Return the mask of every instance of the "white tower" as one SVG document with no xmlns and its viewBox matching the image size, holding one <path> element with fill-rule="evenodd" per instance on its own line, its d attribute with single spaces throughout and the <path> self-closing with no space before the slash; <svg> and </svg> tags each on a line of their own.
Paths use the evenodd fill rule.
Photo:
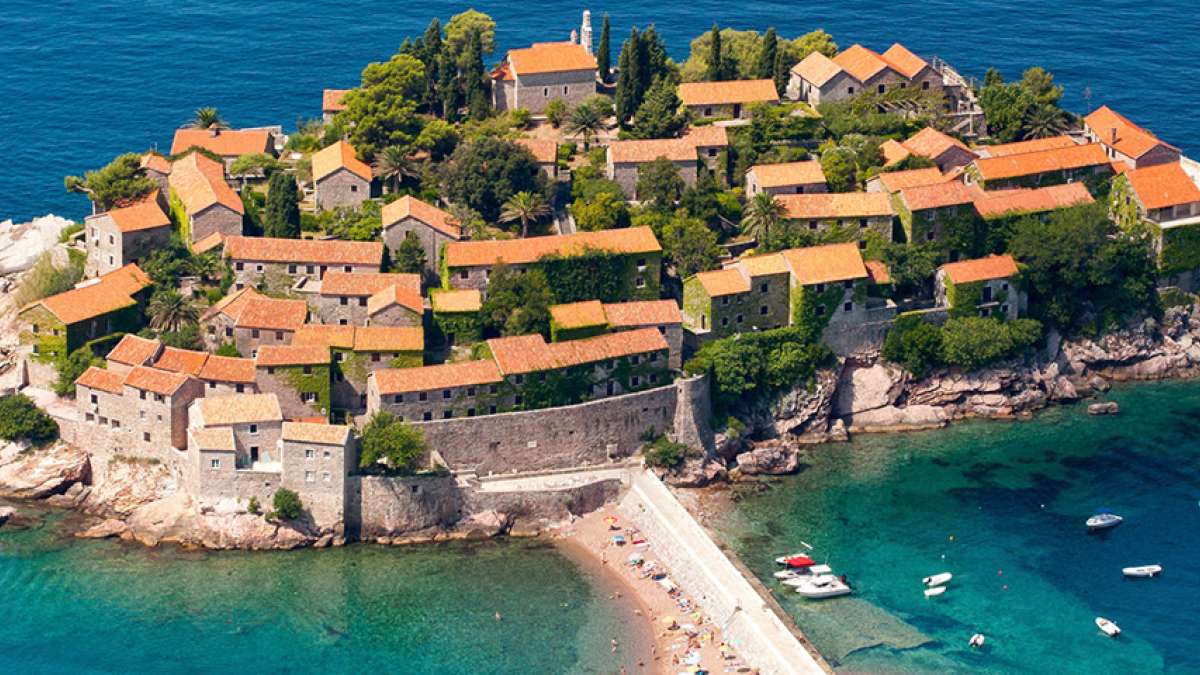
<svg viewBox="0 0 1200 675">
<path fill-rule="evenodd" d="M 585 9 L 582 15 L 582 20 L 579 43 L 583 45 L 588 54 L 593 54 L 593 38 L 591 22 L 590 11 Z"/>
</svg>

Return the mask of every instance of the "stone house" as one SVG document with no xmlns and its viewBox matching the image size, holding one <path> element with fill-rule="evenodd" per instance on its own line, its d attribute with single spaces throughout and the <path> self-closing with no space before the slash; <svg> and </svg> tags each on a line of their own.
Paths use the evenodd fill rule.
<svg viewBox="0 0 1200 675">
<path fill-rule="evenodd" d="M 935 276 L 935 298 L 938 306 L 947 308 L 951 317 L 964 316 L 993 316 L 1006 320 L 1017 319 L 1025 307 L 1025 296 L 1019 287 L 1019 270 L 1014 259 L 1008 255 L 991 255 L 984 258 L 958 261 L 941 265 Z"/>
<path fill-rule="evenodd" d="M 551 339 L 555 342 L 563 340 L 584 338 L 604 333 L 645 328 L 655 328 L 664 336 L 668 345 L 668 365 L 673 371 L 682 368 L 682 350 L 683 342 L 682 317 L 678 306 L 672 299 L 604 303 L 594 300 L 550 306 L 551 322 Z"/>
<path fill-rule="evenodd" d="M 263 509 L 269 508 L 274 492 L 279 486 L 279 477 L 282 454 L 280 447 L 283 417 L 277 397 L 272 393 L 207 397 L 194 401 L 188 409 L 189 428 L 188 455 L 185 483 L 190 494 L 204 501 L 255 497 Z"/>
<path fill-rule="evenodd" d="M 424 312 L 423 300 L 420 293 L 421 279 L 419 275 L 407 273 L 348 273 L 330 270 L 319 283 L 304 286 L 304 291 L 312 291 L 308 301 L 313 310 L 314 318 L 324 324 L 358 326 L 368 325 L 391 326 L 421 326 Z"/>
<path fill-rule="evenodd" d="M 628 201 L 639 201 L 637 186 L 639 171 L 642 166 L 662 157 L 671 161 L 677 168 L 686 186 L 694 186 L 698 177 L 698 151 L 696 145 L 685 139 L 651 139 L 641 140 L 613 141 L 608 145 L 606 171 L 607 177 L 619 184 Z"/>
<path fill-rule="evenodd" d="M 187 375 L 139 365 L 126 372 L 107 370 L 92 366 L 76 380 L 76 403 L 83 425 L 96 425 L 117 433 L 127 447 L 140 449 L 149 453 L 169 447 L 185 449 L 189 405 L 204 394 L 201 382 Z"/>
<path fill-rule="evenodd" d="M 310 519 L 320 527 L 332 527 L 344 522 L 348 490 L 347 476 L 357 468 L 358 448 L 350 426 L 284 421 L 282 425 L 280 441 L 281 451 L 280 486 L 296 491 Z"/>
<path fill-rule="evenodd" d="M 906 241 L 914 243 L 943 240 L 945 225 L 956 219 L 975 219 L 974 201 L 983 195 L 983 191 L 975 186 L 971 186 L 955 181 L 903 188 L 891 195 L 891 201 L 905 235 Z"/>
<path fill-rule="evenodd" d="M 1110 160 L 1122 162 L 1130 169 L 1142 168 L 1162 164 L 1178 163 L 1181 158 L 1181 150 L 1162 141 L 1149 131 L 1135 124 L 1104 104 L 1084 118 L 1084 132 L 1089 141 L 1103 146 Z"/>
<path fill-rule="evenodd" d="M 1007 143 L 977 146 L 972 150 L 980 157 L 1000 157 L 1067 148 L 1071 148 L 1081 144 L 1071 136 L 1065 135 L 1047 137 Z"/>
<path fill-rule="evenodd" d="M 298 330 L 292 344 L 302 346 L 318 346 L 332 351 L 331 395 L 332 409 L 359 415 L 366 409 L 367 380 L 370 373 L 383 368 L 409 368 L 423 366 L 424 343 L 423 330 L 420 326 L 388 327 L 337 326 L 331 325 L 307 325 Z"/>
<path fill-rule="evenodd" d="M 426 281 L 433 282 L 439 276 L 443 249 L 446 244 L 463 240 L 465 236 L 458 222 L 448 212 L 408 195 L 386 205 L 382 208 L 382 239 L 394 259 L 406 237 L 415 236 L 421 244 L 425 257 Z"/>
<path fill-rule="evenodd" d="M 170 161 L 165 157 L 157 152 L 151 151 L 142 155 L 140 162 L 140 167 L 144 175 L 157 183 L 160 195 L 169 195 L 169 177 L 172 166 Z"/>
<path fill-rule="evenodd" d="M 779 328 L 790 324 L 789 288 L 789 272 L 786 262 L 780 253 L 742 258 L 722 269 L 701 272 L 685 280 L 682 319 L 693 348 L 705 341 L 729 336 L 736 333 Z"/>
<path fill-rule="evenodd" d="M 982 192 L 974 201 L 974 208 L 979 217 L 991 227 L 996 227 L 1001 219 L 1013 219 L 1034 214 L 1044 220 L 1049 213 L 1061 209 L 1093 203 L 1094 199 L 1084 183 L 1066 183 L 1043 187 Z"/>
<path fill-rule="evenodd" d="M 345 95 L 352 90 L 346 89 L 324 89 L 322 93 L 322 120 L 324 124 L 329 124 L 337 114 L 346 108 L 344 101 Z"/>
<path fill-rule="evenodd" d="M 927 62 L 900 44 L 895 43 L 881 55 L 857 43 L 830 59 L 822 54 L 814 52 L 791 68 L 787 92 L 790 99 L 808 102 L 813 107 L 822 103 L 844 101 L 865 92 L 883 94 L 890 90 L 911 88 L 926 92 L 943 90 L 943 76 Z"/>
<path fill-rule="evenodd" d="M 172 164 L 169 179 L 170 194 L 169 202 L 172 215 L 179 225 L 184 241 L 195 250 L 201 242 L 206 242 L 205 250 L 211 248 L 210 239 L 219 241 L 231 236 L 242 234 L 245 209 L 240 197 L 226 181 L 224 166 L 197 152 L 192 152 Z"/>
<path fill-rule="evenodd" d="M 835 231 L 855 234 L 861 246 L 865 247 L 865 234 L 872 231 L 883 237 L 885 241 L 892 241 L 892 225 L 895 213 L 887 195 L 867 192 L 783 195 L 776 198 L 784 207 L 786 220 L 794 221 L 800 226 L 812 231 Z"/>
<path fill-rule="evenodd" d="M 499 112 L 524 108 L 536 115 L 543 113 L 551 100 L 561 99 L 569 106 L 574 107 L 595 93 L 598 71 L 596 58 L 582 45 L 567 42 L 557 43 L 537 43 L 528 48 L 510 50 L 505 59 L 491 74 L 493 107 Z"/>
<path fill-rule="evenodd" d="M 953 169 L 965 166 L 978 157 L 976 153 L 959 140 L 931 127 L 926 127 L 905 141 L 895 141 L 890 139 L 881 145 L 885 160 L 885 166 L 894 165 L 911 156 L 918 156 L 934 162 L 940 171 L 947 172 Z"/>
<path fill-rule="evenodd" d="M 201 316 L 200 323 L 206 348 L 215 351 L 225 344 L 232 343 L 241 355 L 254 358 L 260 346 L 290 345 L 295 331 L 306 322 L 308 307 L 305 301 L 296 299 L 279 299 L 263 296 L 249 287 L 227 296 L 211 307 Z"/>
<path fill-rule="evenodd" d="M 431 315 L 429 340 L 431 344 L 447 347 L 478 342 L 482 336 L 482 293 L 476 289 L 454 290 L 443 290 L 431 289 L 430 293 Z"/>
<path fill-rule="evenodd" d="M 108 353 L 105 358 L 106 362 L 105 368 L 109 371 L 124 375 L 137 366 L 147 366 L 152 365 L 164 348 L 160 340 L 143 338 L 133 333 L 126 333 Z"/>
<path fill-rule="evenodd" d="M 312 154 L 311 162 L 314 191 L 314 203 L 317 210 L 331 210 L 337 208 L 357 208 L 370 197 L 373 174 L 371 167 L 357 158 L 354 148 L 343 139 Z"/>
<path fill-rule="evenodd" d="M 721 154 L 729 148 L 729 141 L 726 127 L 713 125 L 686 128 L 681 140 L 695 147 L 696 154 L 704 164 L 705 167 L 722 181 L 726 180 L 729 171 L 727 154 Z"/>
<path fill-rule="evenodd" d="M 559 175 L 558 166 L 558 143 L 553 139 L 531 138 L 521 138 L 514 141 L 519 145 L 529 150 L 542 170 L 550 181 L 556 181 Z"/>
<path fill-rule="evenodd" d="M 1096 143 L 1007 155 L 982 157 L 967 165 L 963 174 L 964 182 L 989 190 L 1005 189 L 1023 187 L 1037 187 L 1081 180 L 1087 182 L 1099 182 L 1113 174 L 1112 165 L 1103 146 Z"/>
<path fill-rule="evenodd" d="M 494 360 L 487 359 L 427 366 L 409 369 L 383 369 L 372 372 L 368 378 L 368 416 L 387 411 L 402 421 L 412 421 L 493 414 L 509 410 L 512 406 L 512 396 L 500 391 L 504 379 Z"/>
<path fill-rule="evenodd" d="M 882 265 L 866 265 L 857 246 L 851 242 L 787 250 L 782 252 L 790 273 L 790 303 L 793 323 L 804 321 L 816 321 L 824 324 L 823 334 L 828 341 L 830 330 L 839 331 L 882 320 L 890 320 L 895 312 L 895 304 L 871 296 L 871 288 L 888 282 L 887 271 Z"/>
<path fill-rule="evenodd" d="M 176 156 L 194 147 L 198 147 L 209 151 L 223 159 L 227 168 L 239 157 L 250 154 L 263 154 L 276 155 L 274 134 L 266 128 L 234 130 L 214 126 L 208 129 L 182 128 L 176 130 L 171 148 L 171 155 Z"/>
<path fill-rule="evenodd" d="M 263 287 L 272 292 L 281 293 L 290 291 L 299 281 L 312 282 L 321 280 L 327 271 L 336 270 L 348 273 L 379 273 L 383 257 L 383 243 L 371 242 L 232 236 L 225 240 L 224 255 L 233 268 L 234 288 L 238 290 L 249 286 Z"/>
<path fill-rule="evenodd" d="M 85 276 L 94 277 L 112 272 L 128 264 L 138 264 L 152 251 L 167 244 L 171 234 L 171 221 L 158 204 L 158 193 L 156 192 L 133 205 L 114 209 L 107 212 L 86 217 L 84 225 L 87 259 L 85 267 Z"/>
<path fill-rule="evenodd" d="M 705 119 L 718 118 L 745 119 L 750 117 L 750 109 L 756 104 L 776 104 L 780 100 L 774 82 L 770 79 L 756 79 L 709 82 L 687 82 L 679 84 L 677 93 L 683 107 L 687 109 L 694 118 Z"/>
<path fill-rule="evenodd" d="M 1165 274 L 1190 273 L 1200 266 L 1200 251 L 1194 243 L 1200 230 L 1200 189 L 1197 185 L 1197 169 L 1186 170 L 1181 162 L 1175 162 L 1127 170 L 1114 180 L 1110 196 L 1110 210 L 1116 223 L 1127 230 L 1143 223 L 1154 236 L 1160 267 Z"/>
<path fill-rule="evenodd" d="M 315 420 L 328 421 L 332 411 L 331 389 L 332 379 L 331 366 L 332 360 L 330 348 L 318 345 L 269 345 L 259 348 L 255 358 L 256 370 L 256 381 L 260 392 L 275 395 L 284 418 L 291 420 Z"/>
<path fill-rule="evenodd" d="M 545 257 L 577 257 L 596 251 L 620 255 L 624 261 L 624 296 L 630 299 L 653 299 L 659 297 L 662 249 L 650 228 L 646 227 L 631 228 L 506 240 L 452 242 L 445 247 L 443 279 L 443 288 L 486 290 L 489 271 L 501 261 L 518 272 L 539 265 Z"/>
<path fill-rule="evenodd" d="M 186 374 L 200 381 L 203 385 L 205 396 L 211 396 L 250 393 L 257 393 L 255 363 L 253 359 L 221 356 L 206 352 L 181 349 L 167 346 L 162 348 L 161 352 L 153 364 L 156 369 Z M 110 363 L 113 357 L 110 353 L 109 357 Z"/>
<path fill-rule="evenodd" d="M 748 170 L 745 177 L 746 196 L 751 199 L 761 193 L 765 193 L 775 196 L 789 194 L 824 193 L 828 191 L 825 177 L 819 161 L 815 160 L 773 164 L 754 165 Z"/>
</svg>

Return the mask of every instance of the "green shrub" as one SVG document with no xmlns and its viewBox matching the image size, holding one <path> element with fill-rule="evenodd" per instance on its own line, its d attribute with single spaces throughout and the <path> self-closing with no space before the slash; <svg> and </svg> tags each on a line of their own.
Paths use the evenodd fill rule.
<svg viewBox="0 0 1200 675">
<path fill-rule="evenodd" d="M 85 225 L 81 222 L 73 222 L 72 224 L 62 230 L 59 239 L 59 243 L 66 243 L 76 234 L 83 231 Z"/>
<path fill-rule="evenodd" d="M 52 418 L 34 404 L 32 400 L 21 393 L 0 398 L 0 438 L 9 441 L 24 439 L 35 445 L 41 445 L 58 438 L 58 426 Z"/>
<path fill-rule="evenodd" d="M 943 361 L 948 365 L 970 371 L 994 362 L 1019 355 L 1041 338 L 1041 323 L 1031 319 L 1019 319 L 1007 322 L 988 317 L 967 317 L 948 320 L 941 330 Z"/>
<path fill-rule="evenodd" d="M 902 315 L 897 318 L 886 336 L 881 353 L 884 359 L 902 366 L 917 378 L 923 377 L 931 368 L 940 365 L 942 350 L 942 332 L 939 327 L 925 322 L 920 315 Z"/>
<path fill-rule="evenodd" d="M 375 414 L 363 429 L 360 456 L 360 469 L 376 468 L 381 462 L 391 471 L 404 475 L 411 475 L 415 472 L 426 453 L 425 441 L 420 429 L 400 421 L 392 413 L 381 412 Z"/>
<path fill-rule="evenodd" d="M 556 98 L 547 103 L 544 112 L 548 120 L 554 128 L 558 128 L 565 120 L 568 111 L 568 107 L 565 101 L 560 98 Z"/>
<path fill-rule="evenodd" d="M 287 520 L 293 520 L 299 517 L 302 513 L 303 505 L 299 496 L 296 492 L 285 488 L 279 488 L 275 493 L 273 497 L 273 514 L 275 517 Z"/>
<path fill-rule="evenodd" d="M 510 123 L 514 129 L 524 129 L 528 128 L 531 122 L 532 116 L 531 112 L 527 109 L 523 108 L 518 108 L 510 111 L 509 116 Z"/>
<path fill-rule="evenodd" d="M 216 355 L 230 357 L 240 357 L 241 355 L 236 346 L 233 342 L 225 342 L 219 347 L 215 353 Z"/>
<path fill-rule="evenodd" d="M 89 345 L 77 349 L 59 360 L 56 364 L 57 376 L 53 386 L 54 392 L 60 396 L 68 396 L 73 397 L 75 392 L 75 381 L 92 365 L 102 365 L 104 361 L 95 355 Z"/>
<path fill-rule="evenodd" d="M 661 468 L 671 468 L 680 464 L 688 454 L 688 448 L 685 444 L 669 441 L 665 436 L 661 436 L 645 447 L 644 454 L 646 464 L 652 467 Z"/>
<path fill-rule="evenodd" d="M 22 307 L 43 298 L 70 290 L 83 278 L 83 264 L 72 257 L 67 265 L 59 267 L 54 264 L 51 254 L 48 250 L 42 254 L 22 279 L 21 283 L 15 294 L 14 300 L 17 307 Z"/>
<path fill-rule="evenodd" d="M 829 362 L 831 355 L 830 351 L 815 339 L 811 332 L 801 327 L 786 327 L 754 333 L 746 333 L 706 343 L 685 366 L 685 371 L 690 374 L 708 373 L 712 378 L 713 398 L 719 409 L 728 409 L 742 399 L 805 383 L 811 379 L 817 368 Z"/>
<path fill-rule="evenodd" d="M 248 502 L 247 509 L 249 513 L 256 515 L 261 515 L 261 508 L 256 496 L 251 496 Z"/>
</svg>

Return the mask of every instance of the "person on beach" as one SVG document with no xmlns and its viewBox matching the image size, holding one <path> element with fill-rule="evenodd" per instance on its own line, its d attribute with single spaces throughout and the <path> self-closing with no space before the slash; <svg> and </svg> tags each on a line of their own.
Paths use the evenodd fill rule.
<svg viewBox="0 0 1200 675">
<path fill-rule="evenodd" d="M 614 653 L 617 651 L 618 643 L 618 641 L 614 638 L 613 637 L 610 641 L 611 648 L 611 652 Z"/>
</svg>

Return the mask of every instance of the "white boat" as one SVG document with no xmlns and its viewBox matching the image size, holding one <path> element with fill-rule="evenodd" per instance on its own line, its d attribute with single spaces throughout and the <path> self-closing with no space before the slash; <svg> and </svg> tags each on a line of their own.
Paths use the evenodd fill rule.
<svg viewBox="0 0 1200 675">
<path fill-rule="evenodd" d="M 813 575 L 829 575 L 833 574 L 833 570 L 829 565 L 823 564 L 815 565 L 808 568 L 809 573 Z"/>
<path fill-rule="evenodd" d="M 850 594 L 851 590 L 849 586 L 836 577 L 829 575 L 822 575 L 811 579 L 804 579 L 801 584 L 796 587 L 796 592 L 804 597 L 811 599 L 821 599 Z"/>
<path fill-rule="evenodd" d="M 785 579 L 782 583 L 789 586 L 796 587 L 807 584 L 824 584 L 837 579 L 831 574 L 821 574 L 819 575 L 802 575 L 789 579 Z"/>
<path fill-rule="evenodd" d="M 808 576 L 798 570 L 784 570 L 776 571 L 773 576 L 777 579 L 782 580 L 786 580 L 796 578 L 802 576 Z"/>
<path fill-rule="evenodd" d="M 1162 571 L 1162 566 L 1158 564 L 1150 565 L 1126 567 L 1121 570 L 1126 577 L 1140 578 L 1155 577 Z"/>
<path fill-rule="evenodd" d="M 1108 636 L 1115 638 L 1121 633 L 1121 629 L 1112 621 L 1102 617 L 1096 617 L 1095 622 L 1099 629 Z"/>
<path fill-rule="evenodd" d="M 974 648 L 978 648 L 983 646 L 985 642 L 985 636 L 981 633 L 976 633 L 970 638 L 969 642 L 969 646 Z"/>
<path fill-rule="evenodd" d="M 947 590 L 947 586 L 934 586 L 936 587 L 931 587 L 924 590 L 924 594 L 926 598 L 935 597 L 942 594 Z"/>
<path fill-rule="evenodd" d="M 949 582 L 954 576 L 949 572 L 945 572 L 923 578 L 922 582 L 925 586 L 930 587 L 943 586 Z"/>
<path fill-rule="evenodd" d="M 1110 528 L 1120 524 L 1124 520 L 1121 516 L 1110 513 L 1098 513 L 1088 518 L 1086 524 L 1089 531 L 1095 531 Z"/>
</svg>

